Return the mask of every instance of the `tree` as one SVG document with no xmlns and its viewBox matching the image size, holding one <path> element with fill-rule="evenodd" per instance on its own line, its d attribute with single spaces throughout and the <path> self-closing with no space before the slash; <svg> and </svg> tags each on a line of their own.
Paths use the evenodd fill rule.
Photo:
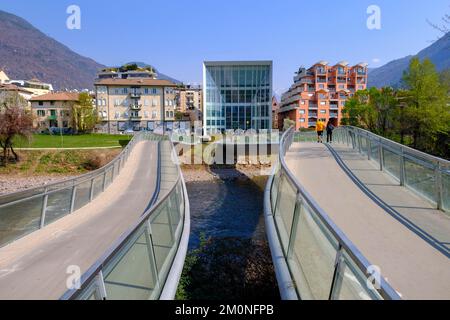
<svg viewBox="0 0 450 320">
<path fill-rule="evenodd" d="M 93 101 L 91 97 L 88 93 L 82 92 L 84 93 L 80 93 L 78 102 L 71 105 L 72 126 L 74 129 L 75 133 L 92 131 L 98 122 L 98 117 L 95 109 L 93 105 Z"/>
<path fill-rule="evenodd" d="M 33 124 L 33 120 L 31 114 L 26 109 L 27 105 L 27 101 L 16 92 L 5 92 L 0 95 L 0 146 L 3 150 L 3 164 L 6 165 L 10 156 L 10 152 L 13 154 L 15 161 L 19 161 L 19 156 L 14 150 L 13 146 L 15 137 L 20 136 L 26 138 L 30 138 Z"/>
<path fill-rule="evenodd" d="M 403 80 L 405 87 L 408 91 L 405 101 L 405 105 L 401 121 L 408 124 L 408 132 L 412 137 L 412 146 L 427 152 L 432 151 L 437 139 L 438 135 L 448 131 L 450 123 L 450 111 L 448 103 L 448 94 L 447 89 L 441 84 L 439 76 L 432 62 L 427 58 L 421 63 L 418 58 L 413 58 L 410 63 L 409 69 L 404 73 Z"/>
<path fill-rule="evenodd" d="M 283 122 L 283 130 L 288 130 L 290 128 L 295 126 L 295 121 L 292 120 L 288 118 L 285 118 Z"/>
</svg>

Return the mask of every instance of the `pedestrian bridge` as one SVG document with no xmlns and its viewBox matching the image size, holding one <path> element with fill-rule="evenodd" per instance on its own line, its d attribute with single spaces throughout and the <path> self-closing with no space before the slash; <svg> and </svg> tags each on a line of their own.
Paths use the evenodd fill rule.
<svg viewBox="0 0 450 320">
<path fill-rule="evenodd" d="M 99 170 L 77 178 L 46 186 L 0 197 L 0 299 L 173 299 L 183 267 L 189 235 L 189 203 L 183 178 L 175 156 L 172 143 L 167 137 L 146 133 L 139 133 L 113 162 Z"/>
<path fill-rule="evenodd" d="M 288 299 L 450 299 L 450 289 L 450 170 L 449 162 L 414 150 L 354 127 L 342 127 L 335 130 L 335 141 L 331 144 L 319 144 L 312 133 L 294 133 L 291 129 L 284 134 L 281 141 L 279 161 L 267 186 L 265 200 L 265 208 L 267 232 L 282 297 Z"/>
<path fill-rule="evenodd" d="M 286 131 L 281 138 L 278 159 L 266 188 L 264 204 L 267 233 L 282 299 L 450 299 L 450 162 L 413 150 L 355 127 L 341 127 L 335 130 L 335 141 L 331 144 L 317 144 L 314 133 L 296 133 L 292 130 Z M 189 201 L 174 146 L 167 136 L 139 132 L 113 162 L 101 169 L 83 176 L 50 185 L 0 197 L 0 299 L 174 299 L 186 255 L 190 226 Z"/>
</svg>

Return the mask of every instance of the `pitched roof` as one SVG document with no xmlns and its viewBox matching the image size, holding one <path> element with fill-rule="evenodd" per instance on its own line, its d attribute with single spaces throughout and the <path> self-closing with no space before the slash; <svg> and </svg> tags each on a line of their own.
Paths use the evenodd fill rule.
<svg viewBox="0 0 450 320">
<path fill-rule="evenodd" d="M 0 91 L 15 91 L 22 92 L 26 94 L 33 94 L 33 92 L 27 90 L 17 86 L 13 84 L 1 84 L 0 87 Z"/>
<path fill-rule="evenodd" d="M 55 93 L 49 93 L 42 95 L 34 97 L 29 101 L 78 101 L 79 97 L 79 93 L 67 92 L 59 92 Z"/>
<path fill-rule="evenodd" d="M 95 82 L 95 85 L 111 85 L 128 86 L 132 85 L 141 86 L 162 86 L 175 87 L 178 85 L 168 80 L 152 79 L 139 78 L 131 79 L 120 79 L 114 78 L 112 79 L 100 79 Z"/>
</svg>

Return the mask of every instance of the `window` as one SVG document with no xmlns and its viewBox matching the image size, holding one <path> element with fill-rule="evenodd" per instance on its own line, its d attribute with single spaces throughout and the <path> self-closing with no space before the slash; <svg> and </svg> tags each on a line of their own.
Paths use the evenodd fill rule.
<svg viewBox="0 0 450 320">
<path fill-rule="evenodd" d="M 302 110 L 299 110 L 300 115 L 301 114 L 305 114 L 305 110 L 304 109 L 300 109 Z"/>
<path fill-rule="evenodd" d="M 152 104 L 152 106 L 157 106 L 157 99 L 153 99 Z"/>
<path fill-rule="evenodd" d="M 302 123 L 306 122 L 305 121 L 305 118 L 301 118 L 300 121 Z"/>
<path fill-rule="evenodd" d="M 301 100 L 300 104 L 303 105 L 305 105 L 305 101 L 303 100 Z"/>
<path fill-rule="evenodd" d="M 54 106 L 54 101 L 50 101 L 50 105 L 53 106 Z"/>
<path fill-rule="evenodd" d="M 320 110 L 321 115 L 322 114 L 326 114 L 326 110 Z"/>
<path fill-rule="evenodd" d="M 43 101 L 39 101 L 38 104 L 39 106 L 43 106 L 44 105 Z"/>
<path fill-rule="evenodd" d="M 150 104 L 149 105 L 149 100 L 145 99 L 147 100 L 144 100 L 144 104 L 145 106 L 149 106 Z"/>
<path fill-rule="evenodd" d="M 326 101 L 322 101 L 321 100 L 320 105 L 326 105 Z"/>
<path fill-rule="evenodd" d="M 156 111 L 152 111 L 152 119 L 155 119 L 157 116 L 157 112 Z"/>
<path fill-rule="evenodd" d="M 44 117 L 45 115 L 45 110 L 37 110 L 37 115 L 40 117 Z"/>
</svg>

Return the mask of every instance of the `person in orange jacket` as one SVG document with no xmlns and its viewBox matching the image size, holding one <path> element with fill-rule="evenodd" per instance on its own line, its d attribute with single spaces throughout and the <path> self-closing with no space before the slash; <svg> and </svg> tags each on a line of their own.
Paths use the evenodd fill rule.
<svg viewBox="0 0 450 320">
<path fill-rule="evenodd" d="M 316 130 L 318 138 L 317 142 L 319 143 L 323 143 L 323 135 L 325 127 L 325 123 L 320 120 L 319 120 L 316 125 Z"/>
</svg>

